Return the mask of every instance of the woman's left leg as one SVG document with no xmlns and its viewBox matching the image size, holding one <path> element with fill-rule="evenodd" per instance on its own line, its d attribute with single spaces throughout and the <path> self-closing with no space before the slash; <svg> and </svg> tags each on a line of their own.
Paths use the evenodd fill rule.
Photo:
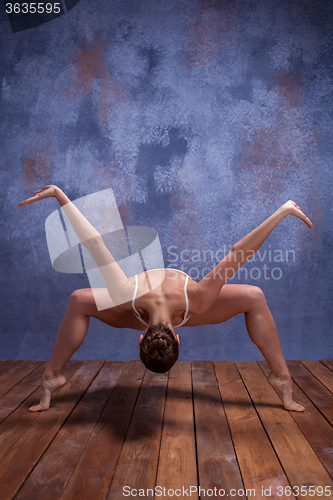
<svg viewBox="0 0 333 500">
<path fill-rule="evenodd" d="M 261 289 L 257 287 L 249 285 L 235 285 L 232 284 L 223 286 L 219 295 L 216 301 L 208 310 L 201 314 L 193 315 L 186 324 L 186 326 L 221 323 L 240 313 L 244 313 L 246 326 L 249 335 L 251 339 L 257 346 L 265 358 L 270 367 L 271 371 L 268 377 L 268 382 L 274 387 L 281 391 L 285 408 L 289 410 L 300 411 L 305 410 L 302 406 L 294 402 L 292 396 L 292 381 L 282 351 L 276 326 Z"/>
</svg>

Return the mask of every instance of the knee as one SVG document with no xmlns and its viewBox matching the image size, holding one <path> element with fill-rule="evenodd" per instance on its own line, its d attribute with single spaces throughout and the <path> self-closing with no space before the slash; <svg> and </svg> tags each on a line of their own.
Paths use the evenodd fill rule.
<svg viewBox="0 0 333 500">
<path fill-rule="evenodd" d="M 90 295 L 91 291 L 90 289 L 78 289 L 80 290 L 75 290 L 71 295 L 68 304 L 68 308 L 77 310 L 84 309 L 87 303 L 88 299 L 88 295 Z"/>
<path fill-rule="evenodd" d="M 258 307 L 266 306 L 266 301 L 264 293 L 259 287 L 255 286 L 250 286 L 248 290 L 248 297 L 252 307 L 255 307 L 260 306 Z"/>
</svg>

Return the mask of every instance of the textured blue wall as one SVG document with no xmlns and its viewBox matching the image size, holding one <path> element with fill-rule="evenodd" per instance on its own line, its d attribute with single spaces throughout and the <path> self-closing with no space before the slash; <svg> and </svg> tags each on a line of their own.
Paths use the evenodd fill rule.
<svg viewBox="0 0 333 500">
<path fill-rule="evenodd" d="M 2 3 L 0 7 L 1 133 L 1 245 L 0 249 L 1 283 L 1 358 L 48 359 L 58 326 L 72 290 L 89 285 L 86 276 L 59 274 L 52 269 L 46 246 L 44 220 L 56 207 L 54 199 L 18 210 L 15 205 L 45 183 L 59 184 L 73 199 L 112 186 L 125 224 L 156 227 L 162 244 L 166 265 L 181 267 L 195 279 L 212 267 L 219 256 L 287 199 L 294 199 L 315 222 L 311 233 L 299 220 L 288 218 L 276 229 L 254 260 L 233 281 L 262 286 L 277 323 L 286 358 L 309 358 L 332 357 L 332 144 L 333 4 L 324 0 L 252 0 L 139 0 L 81 0 L 73 10 L 50 23 L 13 34 Z M 241 316 L 221 326 L 181 329 L 181 359 L 258 359 L 261 355 L 248 339 Z M 76 356 L 80 358 L 137 359 L 138 332 L 115 330 L 93 320 L 86 341 Z"/>
</svg>

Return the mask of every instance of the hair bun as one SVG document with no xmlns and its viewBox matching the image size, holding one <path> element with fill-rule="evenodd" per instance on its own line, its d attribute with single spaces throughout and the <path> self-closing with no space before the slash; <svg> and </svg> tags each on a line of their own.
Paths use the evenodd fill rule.
<svg viewBox="0 0 333 500">
<path fill-rule="evenodd" d="M 171 341 L 169 337 L 163 333 L 158 332 L 154 332 L 151 336 L 147 338 L 147 343 L 145 351 L 154 358 L 158 356 L 163 357 L 167 354 L 168 350 L 171 345 Z"/>
<path fill-rule="evenodd" d="M 149 327 L 141 342 L 140 349 L 140 356 L 146 367 L 155 372 L 164 373 L 170 369 L 178 358 L 178 343 L 172 330 L 168 326 L 161 324 L 156 324 Z"/>
</svg>

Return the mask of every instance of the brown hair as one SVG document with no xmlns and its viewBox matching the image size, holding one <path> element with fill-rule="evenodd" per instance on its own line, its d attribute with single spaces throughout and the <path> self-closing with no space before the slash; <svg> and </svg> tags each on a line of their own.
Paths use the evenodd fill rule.
<svg viewBox="0 0 333 500">
<path fill-rule="evenodd" d="M 165 373 L 174 365 L 178 358 L 178 343 L 173 334 L 172 330 L 165 325 L 160 323 L 150 326 L 147 330 L 142 340 L 140 347 L 140 358 L 147 368 L 152 371 L 158 373 Z"/>
</svg>

